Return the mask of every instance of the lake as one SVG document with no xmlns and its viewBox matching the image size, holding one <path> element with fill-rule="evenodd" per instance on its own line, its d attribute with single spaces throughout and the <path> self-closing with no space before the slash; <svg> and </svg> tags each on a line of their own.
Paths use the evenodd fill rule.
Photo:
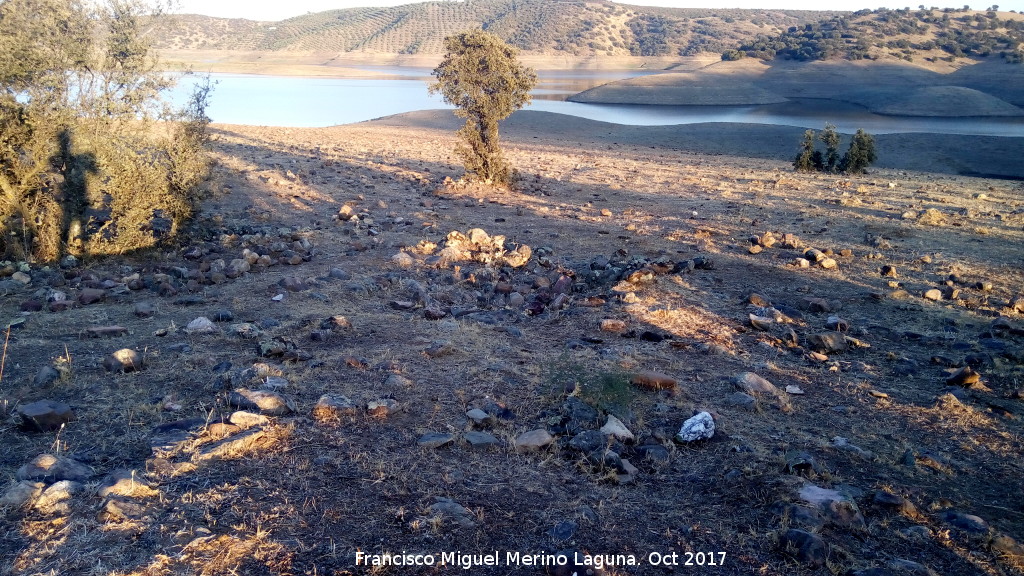
<svg viewBox="0 0 1024 576">
<path fill-rule="evenodd" d="M 575 103 L 564 101 L 569 95 L 607 82 L 657 72 L 651 71 L 541 71 L 529 110 L 552 112 L 622 125 L 677 125 L 712 122 L 768 124 L 820 129 L 829 121 L 842 132 L 851 133 L 860 127 L 872 134 L 907 133 L 927 133 L 1024 137 L 1024 118 L 929 118 L 884 116 L 871 113 L 859 106 L 831 101 L 809 100 L 758 106 L 652 106 Z M 368 67 L 360 67 L 365 73 L 382 75 L 369 78 L 317 78 L 230 74 L 210 74 L 216 83 L 207 112 L 214 122 L 238 124 L 291 127 L 320 127 L 359 122 L 412 111 L 449 108 L 438 96 L 428 94 L 427 86 L 431 79 L 429 69 L 402 67 Z M 172 94 L 173 101 L 182 102 L 196 79 L 186 76 Z"/>
</svg>

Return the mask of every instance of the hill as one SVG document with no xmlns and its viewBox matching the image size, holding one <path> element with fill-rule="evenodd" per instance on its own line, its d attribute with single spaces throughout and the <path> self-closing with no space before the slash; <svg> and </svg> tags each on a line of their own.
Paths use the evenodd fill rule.
<svg viewBox="0 0 1024 576">
<path fill-rule="evenodd" d="M 723 59 L 731 60 L 746 57 L 754 57 L 766 60 L 787 59 L 806 61 L 844 59 L 849 60 L 901 59 L 911 62 L 922 59 L 928 62 L 944 61 L 949 62 L 962 57 L 985 58 L 995 55 L 1013 63 L 1024 62 L 1021 44 L 1024 40 L 1024 15 L 1006 12 L 948 9 L 892 10 L 883 8 L 875 11 L 867 10 L 834 16 L 816 23 L 790 27 L 786 32 L 774 35 L 764 34 L 734 50 L 723 52 Z"/>
<path fill-rule="evenodd" d="M 482 27 L 527 52 L 579 56 L 684 56 L 710 52 L 721 52 L 762 35 L 779 35 L 787 29 L 838 16 L 838 11 L 816 11 L 653 8 L 597 1 L 474 0 L 462 2 L 425 2 L 394 7 L 341 9 L 309 14 L 277 22 L 265 22 L 186 15 L 169 18 L 153 32 L 156 45 L 160 50 L 229 50 L 415 54 L 440 54 L 444 36 L 471 27 Z"/>
</svg>

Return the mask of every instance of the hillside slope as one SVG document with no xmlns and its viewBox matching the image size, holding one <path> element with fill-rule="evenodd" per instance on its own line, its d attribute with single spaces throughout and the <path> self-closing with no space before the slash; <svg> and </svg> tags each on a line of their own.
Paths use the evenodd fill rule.
<svg viewBox="0 0 1024 576">
<path fill-rule="evenodd" d="M 634 6 L 607 2 L 523 0 L 476 0 L 464 2 L 426 2 L 394 7 L 341 9 L 309 14 L 273 23 L 188 15 L 175 16 L 153 32 L 158 50 L 232 50 L 342 52 L 369 52 L 403 54 L 441 54 L 444 36 L 475 26 L 489 30 L 525 51 L 550 54 L 636 56 L 683 56 L 709 52 L 721 52 L 761 35 L 781 34 L 786 29 L 836 16 L 839 12 L 718 9 L 675 9 Z"/>
</svg>

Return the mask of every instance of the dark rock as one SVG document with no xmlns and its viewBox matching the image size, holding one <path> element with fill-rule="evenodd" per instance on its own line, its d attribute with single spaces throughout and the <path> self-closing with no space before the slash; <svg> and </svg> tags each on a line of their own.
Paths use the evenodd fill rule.
<svg viewBox="0 0 1024 576">
<path fill-rule="evenodd" d="M 658 463 L 667 463 L 670 459 L 670 453 L 669 449 L 662 445 L 658 444 L 647 444 L 636 446 L 633 450 L 636 455 L 645 460 Z"/>
<path fill-rule="evenodd" d="M 952 386 L 959 386 L 969 388 L 974 386 L 980 383 L 980 374 L 976 372 L 969 365 L 961 368 L 946 379 L 946 384 Z"/>
<path fill-rule="evenodd" d="M 812 533 L 797 529 L 789 529 L 780 536 L 779 543 L 783 551 L 811 567 L 818 568 L 825 565 L 828 557 L 828 547 L 822 538 Z"/>
<path fill-rule="evenodd" d="M 50 400 L 42 400 L 18 407 L 17 411 L 24 429 L 32 431 L 51 431 L 60 429 L 62 425 L 75 420 L 75 414 L 71 407 L 62 403 Z"/>
<path fill-rule="evenodd" d="M 736 392 L 724 398 L 723 402 L 725 405 L 751 411 L 756 410 L 757 406 L 757 400 L 752 396 L 743 392 Z"/>
<path fill-rule="evenodd" d="M 848 347 L 847 338 L 842 334 L 838 332 L 827 332 L 807 336 L 808 344 L 813 350 L 823 353 L 833 353 L 846 351 Z"/>
<path fill-rule="evenodd" d="M 608 444 L 607 436 L 599 431 L 593 430 L 586 430 L 575 435 L 569 442 L 569 447 L 579 452 L 586 453 L 591 453 L 596 451 L 605 449 Z"/>
<path fill-rule="evenodd" d="M 557 541 L 562 541 L 571 539 L 575 534 L 578 526 L 575 522 L 569 521 L 561 521 L 554 526 L 548 531 L 548 535 Z"/>
<path fill-rule="evenodd" d="M 83 305 L 90 305 L 104 300 L 106 296 L 106 291 L 101 289 L 87 288 L 83 288 L 78 297 L 78 301 Z"/>
<path fill-rule="evenodd" d="M 33 385 L 39 387 L 47 386 L 56 382 L 61 378 L 61 373 L 52 366 L 42 366 L 37 372 L 33 380 Z"/>
<path fill-rule="evenodd" d="M 985 520 L 977 516 L 953 511 L 949 511 L 940 515 L 941 519 L 955 528 L 969 534 L 976 535 L 986 535 L 989 531 L 989 525 Z"/>
<path fill-rule="evenodd" d="M 279 286 L 290 292 L 300 292 L 308 289 L 309 288 L 305 281 L 295 276 L 289 276 L 281 279 L 278 283 Z"/>
<path fill-rule="evenodd" d="M 454 436 L 452 434 L 444 433 L 427 433 L 418 439 L 417 444 L 421 447 L 435 449 L 451 444 L 454 440 Z"/>
<path fill-rule="evenodd" d="M 480 431 L 469 431 L 464 434 L 464 439 L 474 448 L 486 448 L 500 445 L 500 441 L 496 437 L 489 433 Z"/>
<path fill-rule="evenodd" d="M 149 441 L 151 451 L 154 457 L 160 459 L 173 457 L 185 448 L 206 429 L 206 420 L 202 418 L 194 418 L 161 424 L 153 428 Z"/>
<path fill-rule="evenodd" d="M 153 304 L 146 302 L 140 302 L 135 304 L 134 308 L 134 312 L 135 316 L 142 318 L 148 318 L 154 316 L 156 312 L 156 308 Z"/>
</svg>

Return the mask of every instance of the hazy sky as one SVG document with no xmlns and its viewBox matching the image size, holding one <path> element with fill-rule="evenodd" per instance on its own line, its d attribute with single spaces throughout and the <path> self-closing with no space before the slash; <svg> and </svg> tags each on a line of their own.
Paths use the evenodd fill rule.
<svg viewBox="0 0 1024 576">
<path fill-rule="evenodd" d="M 179 7 L 176 11 L 182 13 L 194 13 L 222 17 L 238 17 L 256 20 L 279 20 L 311 12 L 317 12 L 334 9 L 364 6 L 389 6 L 416 3 L 408 0 L 260 0 L 178 0 Z M 919 0 L 834 0 L 824 2 L 817 0 L 639 0 L 622 3 L 653 6 L 687 7 L 819 9 L 852 10 L 883 7 L 896 8 L 910 7 L 915 8 L 923 3 L 927 6 L 950 7 L 961 7 L 969 3 L 974 9 L 984 9 L 992 5 L 963 0 L 958 2 L 930 3 Z M 992 0 L 998 3 L 1000 10 L 1011 10 L 1024 11 L 1024 0 Z"/>
</svg>

